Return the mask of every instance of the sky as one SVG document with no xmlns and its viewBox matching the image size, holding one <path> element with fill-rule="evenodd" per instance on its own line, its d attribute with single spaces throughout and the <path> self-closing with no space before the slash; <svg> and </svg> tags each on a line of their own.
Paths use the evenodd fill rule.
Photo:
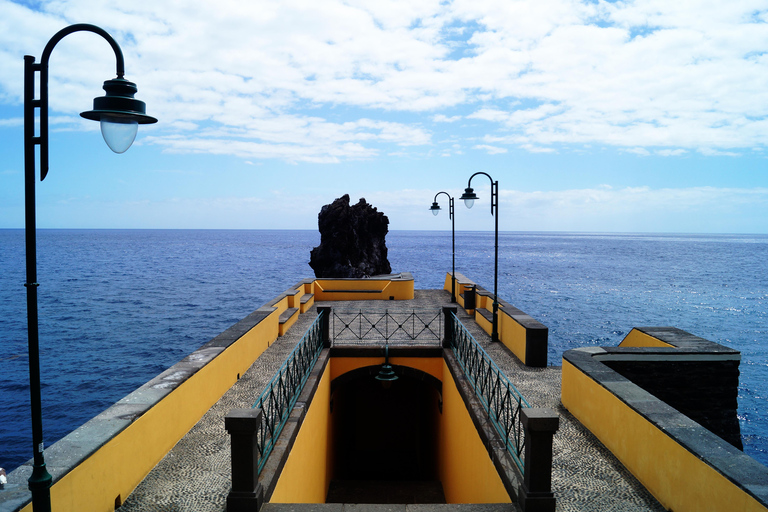
<svg viewBox="0 0 768 512">
<path fill-rule="evenodd" d="M 152 2 L 77 0 L 24 2 L 0 0 L 0 228 L 24 227 L 23 55 L 40 57 L 47 42 L 59 30 L 73 23 L 97 24 L 115 37 L 125 57 L 126 74 L 158 124 L 141 126 L 135 143 L 125 154 L 113 154 L 100 137 L 98 123 L 79 118 L 115 73 L 115 56 L 105 39 L 86 31 L 66 36 L 53 50 L 49 64 L 50 174 L 36 186 L 38 228 L 69 228 L 316 229 L 319 208 L 348 193 L 354 203 L 362 197 L 389 217 L 391 230 L 451 230 L 446 195 L 437 198 L 444 211 L 436 217 L 427 210 L 440 190 L 456 197 L 456 230 L 493 230 L 489 178 L 477 174 L 471 184 L 481 198 L 470 211 L 458 200 L 473 173 L 485 172 L 499 183 L 499 227 L 504 231 L 768 233 L 768 1 L 650 0 L 643 1 L 513 0 L 348 0 L 163 0 Z"/>
</svg>

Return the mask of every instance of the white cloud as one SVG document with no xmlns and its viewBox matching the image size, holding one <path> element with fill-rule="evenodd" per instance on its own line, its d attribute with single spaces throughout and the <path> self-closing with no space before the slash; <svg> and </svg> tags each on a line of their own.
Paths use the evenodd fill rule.
<svg viewBox="0 0 768 512">
<path fill-rule="evenodd" d="M 432 120 L 435 122 L 444 123 L 452 123 L 462 119 L 462 116 L 446 116 L 442 114 L 438 114 L 434 116 L 433 116 Z"/>
<path fill-rule="evenodd" d="M 509 152 L 507 149 L 493 146 L 489 145 L 476 145 L 472 148 L 486 151 L 487 153 L 492 155 L 497 154 L 501 154 Z"/>
<path fill-rule="evenodd" d="M 681 156 L 687 153 L 687 151 L 683 149 L 665 149 L 663 150 L 659 150 L 655 153 L 661 156 Z"/>
<path fill-rule="evenodd" d="M 445 126 L 463 118 L 489 122 L 464 138 L 514 145 L 533 152 L 554 151 L 558 145 L 608 144 L 632 153 L 678 154 L 683 151 L 715 152 L 725 155 L 764 145 L 768 139 L 768 56 L 768 27 L 765 3 L 749 0 L 737 2 L 650 1 L 613 3 L 570 0 L 514 1 L 472 0 L 401 2 L 262 0 L 251 2 L 190 0 L 184 3 L 148 2 L 115 5 L 79 0 L 41 4 L 42 11 L 0 0 L 0 69 L 0 103 L 21 102 L 21 54 L 39 55 L 49 36 L 72 20 L 88 19 L 112 32 L 126 55 L 127 78 L 135 80 L 151 114 L 161 119 L 151 139 L 176 151 L 216 151 L 253 158 L 277 158 L 292 161 L 336 161 L 393 153 L 393 146 L 431 145 L 431 122 Z M 51 107 L 60 113 L 73 113 L 86 107 L 106 76 L 92 77 L 93 69 L 110 69 L 114 62 L 108 46 L 92 35 L 72 35 L 58 44 L 51 61 Z M 459 108 L 471 114 L 450 116 L 440 111 Z"/>
</svg>

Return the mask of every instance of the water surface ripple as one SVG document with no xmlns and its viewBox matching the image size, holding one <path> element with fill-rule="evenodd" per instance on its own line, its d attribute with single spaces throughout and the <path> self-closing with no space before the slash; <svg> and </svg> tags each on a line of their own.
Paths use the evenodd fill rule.
<svg viewBox="0 0 768 512">
<path fill-rule="evenodd" d="M 38 235 L 38 266 L 43 412 L 47 447 L 304 277 L 312 277 L 308 252 L 320 242 L 317 231 L 159 230 L 39 230 Z M 674 326 L 742 352 L 739 411 L 746 452 L 768 466 L 768 276 L 768 237 L 755 235 L 501 233 L 499 257 L 499 295 L 549 327 L 549 364 L 559 364 L 563 351 L 582 346 L 617 345 L 633 326 Z M 11 470 L 31 457 L 23 230 L 0 230 L 0 466 Z M 395 231 L 388 235 L 389 258 L 394 272 L 412 271 L 418 289 L 441 288 L 451 264 L 451 233 Z M 463 232 L 456 235 L 456 269 L 491 291 L 493 286 L 493 232 Z"/>
</svg>

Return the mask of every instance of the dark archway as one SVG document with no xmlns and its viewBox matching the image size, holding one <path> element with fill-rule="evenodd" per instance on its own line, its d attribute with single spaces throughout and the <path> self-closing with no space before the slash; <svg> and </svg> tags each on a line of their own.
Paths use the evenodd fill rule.
<svg viewBox="0 0 768 512">
<path fill-rule="evenodd" d="M 437 469 L 439 418 L 441 412 L 441 381 L 413 368 L 394 366 L 399 378 L 386 387 L 374 378 L 381 365 L 357 369 L 341 376 L 332 383 L 333 453 L 333 481 L 329 495 L 329 501 L 395 503 L 399 502 L 424 503 L 444 502 Z M 338 493 L 339 487 L 358 490 L 351 496 Z M 403 496 L 405 489 L 410 494 Z M 361 494 L 360 489 L 367 490 Z"/>
</svg>

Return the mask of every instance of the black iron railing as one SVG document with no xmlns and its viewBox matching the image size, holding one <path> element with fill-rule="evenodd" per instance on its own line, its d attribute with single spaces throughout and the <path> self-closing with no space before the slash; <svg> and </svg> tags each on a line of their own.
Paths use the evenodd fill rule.
<svg viewBox="0 0 768 512">
<path fill-rule="evenodd" d="M 523 456 L 525 437 L 521 420 L 521 409 L 531 407 L 525 399 L 485 351 L 453 313 L 449 313 L 452 327 L 449 341 L 458 362 L 474 389 L 492 423 L 504 442 L 507 449 L 522 473 L 523 470 Z"/>
<path fill-rule="evenodd" d="M 438 309 L 405 311 L 399 310 L 368 311 L 360 310 L 338 310 L 333 308 L 331 324 L 331 337 L 334 345 L 383 343 L 396 344 L 402 343 L 409 344 L 440 345 L 442 338 L 442 311 Z"/>
<path fill-rule="evenodd" d="M 326 312 L 321 311 L 318 316 L 280 368 L 267 385 L 264 391 L 252 407 L 262 409 L 260 421 L 256 434 L 256 442 L 258 450 L 258 473 L 261 471 L 300 394 L 323 347 L 323 323 Z"/>
</svg>

